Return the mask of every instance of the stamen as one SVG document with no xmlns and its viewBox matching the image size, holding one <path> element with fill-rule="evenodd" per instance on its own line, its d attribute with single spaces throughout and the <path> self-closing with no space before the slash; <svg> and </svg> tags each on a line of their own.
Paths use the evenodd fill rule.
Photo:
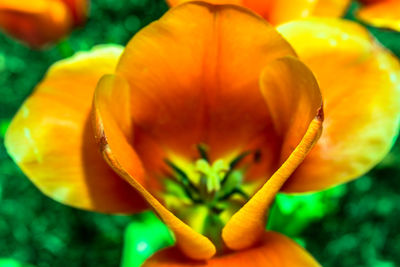
<svg viewBox="0 0 400 267">
<path fill-rule="evenodd" d="M 179 186 L 186 196 L 187 197 L 194 203 L 202 203 L 201 199 L 199 197 L 196 193 L 191 191 L 187 186 L 181 186 L 182 184 L 182 182 L 177 180 L 177 178 L 173 176 L 168 176 L 165 178 L 168 178 L 167 182 L 170 186 L 173 183 Z M 198 196 L 195 196 L 196 195 Z"/>
<path fill-rule="evenodd" d="M 240 154 L 235 158 L 231 161 L 230 166 L 231 169 L 234 169 L 247 155 L 251 154 L 251 151 L 247 151 Z"/>
<path fill-rule="evenodd" d="M 198 144 L 197 147 L 197 149 L 199 153 L 200 157 L 208 162 L 209 162 L 208 151 L 208 147 L 204 144 Z"/>
<path fill-rule="evenodd" d="M 199 193 L 199 191 L 198 189 L 189 178 L 186 173 L 182 170 L 176 165 L 171 161 L 167 159 L 165 159 L 166 164 L 173 169 L 181 180 L 182 184 L 186 187 L 188 187 L 192 190 L 197 193 Z"/>
<path fill-rule="evenodd" d="M 217 215 L 222 212 L 225 208 L 221 209 L 220 204 L 228 205 L 229 199 L 234 195 L 241 196 L 244 200 L 248 200 L 248 195 L 240 189 L 243 181 L 244 169 L 236 170 L 235 169 L 245 157 L 252 153 L 249 151 L 242 153 L 228 163 L 222 159 L 217 160 L 211 164 L 208 160 L 207 148 L 206 145 L 201 144 L 197 146 L 201 158 L 195 161 L 194 166 L 194 173 L 192 168 L 189 173 L 187 173 L 177 165 L 168 159 L 165 159 L 166 164 L 172 169 L 173 175 L 166 176 L 182 186 L 182 192 L 195 204 L 199 204 L 207 206 L 209 211 Z"/>
<path fill-rule="evenodd" d="M 261 161 L 261 152 L 260 150 L 256 150 L 254 154 L 254 162 L 257 163 Z"/>
<path fill-rule="evenodd" d="M 223 178 L 221 182 L 222 187 L 226 182 L 228 178 L 231 174 L 233 170 L 237 167 L 244 158 L 250 154 L 251 154 L 251 151 L 247 151 L 240 154 L 230 162 L 229 166 L 229 170 L 228 171 Z"/>
<path fill-rule="evenodd" d="M 246 186 L 243 182 L 244 173 L 246 172 L 246 167 L 241 164 L 247 155 L 253 155 L 257 158 L 257 151 L 247 151 L 240 154 L 231 161 L 227 161 L 220 159 L 210 162 L 207 145 L 199 144 L 197 148 L 199 155 L 198 159 L 187 165 L 179 165 L 165 158 L 165 163 L 171 168 L 166 174 L 166 192 L 165 197 L 166 203 L 173 212 L 187 223 L 209 238 L 218 247 L 222 249 L 223 245 L 221 238 L 221 233 L 225 224 L 229 219 L 239 208 L 241 203 L 249 200 L 249 196 L 242 190 L 242 186 Z M 201 209 L 200 217 L 194 216 Z M 249 164 L 254 162 L 249 160 Z"/>
<path fill-rule="evenodd" d="M 244 191 L 239 188 L 234 188 L 233 190 L 227 193 L 219 198 L 218 199 L 219 201 L 223 201 L 229 199 L 232 195 L 237 194 L 243 197 L 244 199 L 248 200 L 249 198 L 249 197 Z"/>
</svg>

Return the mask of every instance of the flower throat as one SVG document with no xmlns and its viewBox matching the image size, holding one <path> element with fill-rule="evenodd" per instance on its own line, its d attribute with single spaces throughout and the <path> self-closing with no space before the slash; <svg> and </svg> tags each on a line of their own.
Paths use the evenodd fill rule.
<svg viewBox="0 0 400 267">
<path fill-rule="evenodd" d="M 208 150 L 206 146 L 201 144 L 197 146 L 199 157 L 189 168 L 180 167 L 170 160 L 164 160 L 170 169 L 170 173 L 164 181 L 166 181 L 166 188 L 164 198 L 166 205 L 177 216 L 189 225 L 196 231 L 208 237 L 216 245 L 218 249 L 222 249 L 221 231 L 223 227 L 229 219 L 249 198 L 250 190 L 249 186 L 244 185 L 243 180 L 246 169 L 246 164 L 242 164 L 245 158 L 253 155 L 254 161 L 258 161 L 259 153 L 243 152 L 230 161 L 219 159 L 211 162 L 208 155 Z"/>
</svg>

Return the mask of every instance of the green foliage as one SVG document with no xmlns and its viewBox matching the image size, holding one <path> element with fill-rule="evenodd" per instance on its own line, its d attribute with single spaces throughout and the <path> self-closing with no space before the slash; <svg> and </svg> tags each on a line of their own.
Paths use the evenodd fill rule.
<svg viewBox="0 0 400 267">
<path fill-rule="evenodd" d="M 27 264 L 22 263 L 14 260 L 12 259 L 0 258 L 0 267 L 34 267 L 34 266 Z"/>
<path fill-rule="evenodd" d="M 0 137 L 4 138 L 5 134 L 10 122 L 8 119 L 3 119 L 1 120 L 0 121 Z"/>
<path fill-rule="evenodd" d="M 294 238 L 298 237 L 305 228 L 311 223 L 317 221 L 325 216 L 334 212 L 338 209 L 338 202 L 343 195 L 347 192 L 345 184 L 341 186 L 338 186 L 331 189 L 314 193 L 295 195 L 278 194 L 275 202 L 271 209 L 269 217 L 267 229 L 277 231 Z"/>
<path fill-rule="evenodd" d="M 128 226 L 125 231 L 123 255 L 121 263 L 121 267 L 135 267 L 139 266 L 152 254 L 160 249 L 173 245 L 174 241 L 173 237 L 166 226 L 151 212 L 143 212 L 145 213 L 138 214 L 132 217 L 132 221 Z"/>
</svg>

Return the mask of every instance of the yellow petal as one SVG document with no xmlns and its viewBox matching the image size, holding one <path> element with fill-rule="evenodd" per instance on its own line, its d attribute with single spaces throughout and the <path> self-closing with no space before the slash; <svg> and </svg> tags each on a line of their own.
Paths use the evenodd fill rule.
<svg viewBox="0 0 400 267">
<path fill-rule="evenodd" d="M 281 155 L 283 163 L 280 167 L 263 186 L 238 212 L 233 215 L 224 228 L 222 235 L 226 245 L 231 249 L 238 250 L 249 247 L 258 241 L 264 231 L 266 223 L 266 213 L 275 196 L 285 182 L 299 165 L 300 165 L 319 137 L 322 129 L 322 100 L 318 85 L 312 73 L 306 66 L 296 59 L 288 57 L 271 62 L 264 70 L 260 80 L 261 89 L 268 107 L 271 113 L 277 133 L 282 136 L 283 142 Z"/>
<path fill-rule="evenodd" d="M 19 1 L 7 0 L 2 0 L 0 3 L 0 26 L 5 32 L 18 39 L 28 44 L 33 47 L 40 47 L 57 40 L 61 38 L 69 31 L 72 26 L 72 18 L 70 12 L 67 7 L 63 2 L 56 0 L 49 1 L 47 0 L 37 0 L 33 1 L 23 0 Z"/>
<path fill-rule="evenodd" d="M 356 12 L 356 16 L 361 20 L 373 26 L 391 29 L 396 31 L 400 31 L 400 1 L 396 0 L 390 0 L 386 1 L 380 1 L 366 5 Z"/>
<path fill-rule="evenodd" d="M 355 23 L 337 19 L 309 19 L 304 21 L 292 22 L 278 27 L 279 31 L 286 37 L 295 48 L 301 60 L 307 64 L 315 75 L 320 85 L 323 97 L 325 118 L 324 131 L 319 141 L 303 163 L 297 170 L 285 186 L 285 191 L 296 192 L 318 190 L 342 183 L 358 177 L 368 171 L 384 157 L 390 149 L 399 130 L 400 102 L 400 69 L 398 61 L 391 54 L 372 39 L 364 28 Z"/>
<path fill-rule="evenodd" d="M 215 252 L 215 248 L 210 240 L 196 232 L 180 220 L 160 203 L 145 187 L 146 184 L 143 166 L 136 152 L 129 142 L 129 137 L 124 130 L 124 126 L 127 126 L 128 121 L 120 119 L 120 115 L 126 113 L 129 108 L 130 102 L 130 89 L 128 84 L 122 77 L 111 75 L 107 75 L 101 79 L 96 90 L 94 101 L 94 119 L 96 131 L 96 138 L 100 146 L 103 156 L 110 166 L 134 188 L 147 202 L 174 233 L 176 238 L 177 244 L 186 255 L 194 259 L 207 259 L 212 257 Z"/>
<path fill-rule="evenodd" d="M 143 267 L 188 267 L 193 266 L 216 267 L 224 267 L 222 266 L 237 267 L 249 266 L 256 267 L 288 267 L 292 266 L 301 267 L 316 267 L 321 266 L 315 259 L 296 243 L 284 236 L 275 232 L 265 232 L 262 237 L 262 242 L 258 245 L 249 249 L 223 255 L 211 259 L 205 262 L 198 262 L 187 259 L 175 247 L 166 249 L 158 252 L 149 259 L 143 264 Z"/>
<path fill-rule="evenodd" d="M 80 208 L 105 212 L 131 212 L 141 210 L 146 207 L 145 203 L 127 183 L 117 176 L 102 158 L 95 143 L 94 134 L 91 126 L 90 113 L 93 93 L 98 80 L 104 73 L 112 72 L 122 51 L 122 47 L 110 45 L 96 48 L 89 52 L 80 52 L 73 57 L 54 64 L 49 70 L 43 81 L 39 84 L 35 91 L 26 101 L 13 119 L 5 137 L 5 145 L 9 154 L 23 171 L 42 192 L 52 198 L 65 204 Z"/>
</svg>

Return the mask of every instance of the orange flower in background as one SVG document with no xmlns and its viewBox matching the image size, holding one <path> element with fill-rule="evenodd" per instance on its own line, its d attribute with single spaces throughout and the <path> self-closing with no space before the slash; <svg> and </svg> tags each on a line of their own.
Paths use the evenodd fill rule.
<svg viewBox="0 0 400 267">
<path fill-rule="evenodd" d="M 17 0 L 2 0 L 0 3 L 0 29 L 1 29 L 15 38 L 27 44 L 32 47 L 39 48 L 57 41 L 65 36 L 75 27 L 79 26 L 85 21 L 88 10 L 88 0 Z"/>
<path fill-rule="evenodd" d="M 396 31 L 400 31 L 400 0 L 359 0 L 364 5 L 358 10 L 357 15 L 358 18 L 373 26 L 391 29 Z"/>
<path fill-rule="evenodd" d="M 277 233 L 265 232 L 266 214 L 277 192 L 300 192 L 320 190 L 358 177 L 378 163 L 389 150 L 399 130 L 400 104 L 400 66 L 394 57 L 374 41 L 363 28 L 354 23 L 333 19 L 312 19 L 285 24 L 275 29 L 258 16 L 238 6 L 186 3 L 170 10 L 159 20 L 142 29 L 124 49 L 118 46 L 103 46 L 59 62 L 52 66 L 44 79 L 20 109 L 10 125 L 5 138 L 7 151 L 23 171 L 44 194 L 67 205 L 90 210 L 112 213 L 132 213 L 152 208 L 174 233 L 176 246 L 157 253 L 144 266 L 192 266 L 196 260 L 204 266 L 238 266 L 248 261 L 254 266 L 320 266 L 309 254 L 289 239 Z"/>
<path fill-rule="evenodd" d="M 339 17 L 343 15 L 351 1 L 349 0 L 205 0 L 204 2 L 215 4 L 232 4 L 242 6 L 250 9 L 260 15 L 269 22 L 274 25 L 278 25 L 288 21 L 310 17 L 314 16 L 327 17 Z M 197 0 L 166 0 L 171 7 L 179 4 Z"/>
</svg>

